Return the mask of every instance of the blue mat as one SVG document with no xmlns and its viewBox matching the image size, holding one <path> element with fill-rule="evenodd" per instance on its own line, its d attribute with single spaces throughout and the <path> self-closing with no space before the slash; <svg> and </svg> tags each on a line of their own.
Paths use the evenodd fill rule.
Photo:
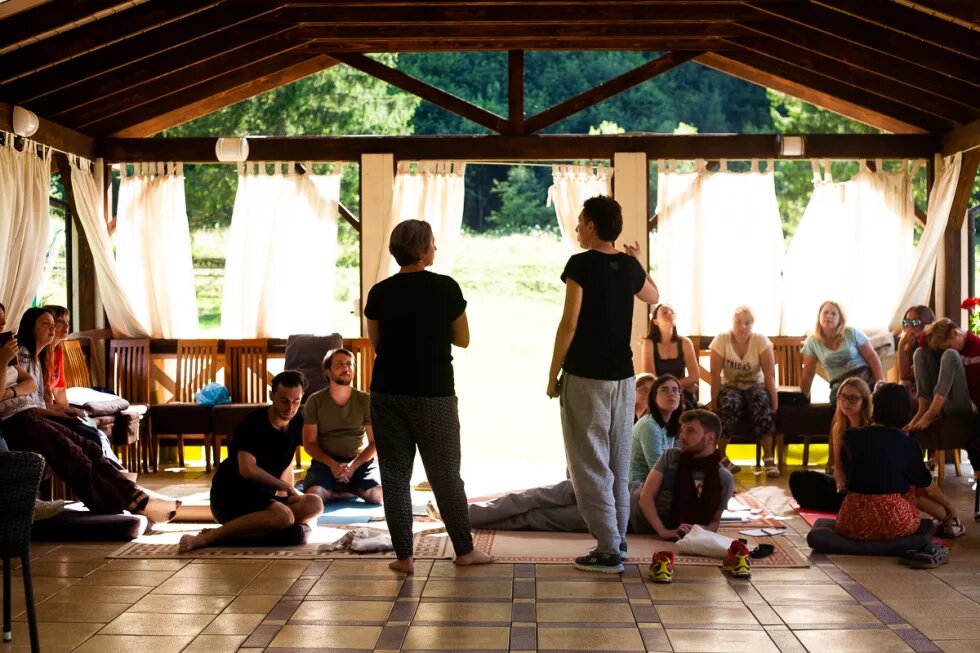
<svg viewBox="0 0 980 653">
<path fill-rule="evenodd" d="M 382 505 L 370 504 L 358 498 L 356 499 L 346 499 L 329 501 L 324 507 L 324 511 L 317 521 L 318 525 L 337 524 L 353 524 L 366 523 L 374 519 L 384 519 L 384 509 Z"/>
</svg>

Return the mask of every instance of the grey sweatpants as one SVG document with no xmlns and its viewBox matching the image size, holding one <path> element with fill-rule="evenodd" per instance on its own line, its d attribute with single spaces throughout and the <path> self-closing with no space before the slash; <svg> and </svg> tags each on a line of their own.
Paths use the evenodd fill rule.
<svg viewBox="0 0 980 653">
<path fill-rule="evenodd" d="M 924 347 L 920 347 L 914 353 L 913 358 L 914 372 L 919 400 L 930 403 L 935 395 L 943 396 L 946 400 L 941 411 L 945 415 L 959 414 L 971 414 L 974 410 L 970 396 L 962 358 L 955 349 L 947 349 L 940 355 Z"/>
<path fill-rule="evenodd" d="M 563 377 L 560 399 L 562 424 L 567 463 L 579 511 L 591 535 L 596 538 L 599 552 L 619 554 L 620 542 L 625 542 L 630 513 L 629 468 L 635 397 L 635 380 L 631 377 L 618 381 L 598 380 L 575 376 L 566 372 Z"/>
</svg>

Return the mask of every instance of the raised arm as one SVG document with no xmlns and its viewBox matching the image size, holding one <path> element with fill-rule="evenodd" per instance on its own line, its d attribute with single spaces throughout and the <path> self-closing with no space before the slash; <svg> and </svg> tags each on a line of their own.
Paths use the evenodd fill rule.
<svg viewBox="0 0 980 653">
<path fill-rule="evenodd" d="M 660 300 L 659 290 L 648 271 L 645 261 L 642 260 L 640 248 L 638 241 L 635 241 L 633 245 L 624 244 L 624 249 L 626 253 L 635 258 L 640 265 L 646 275 L 646 279 L 640 291 L 636 293 L 636 297 L 642 301 L 650 305 L 657 304 Z"/>
</svg>

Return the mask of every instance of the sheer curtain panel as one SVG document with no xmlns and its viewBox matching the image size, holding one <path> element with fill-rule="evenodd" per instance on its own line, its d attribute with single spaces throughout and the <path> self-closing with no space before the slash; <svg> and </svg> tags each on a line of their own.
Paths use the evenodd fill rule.
<svg viewBox="0 0 980 653">
<path fill-rule="evenodd" d="M 22 149 L 15 148 L 12 135 L 4 134 L 4 143 L 0 148 L 0 301 L 5 305 L 8 328 L 15 328 L 22 314 L 30 307 L 42 277 L 49 236 L 49 204 L 51 157 L 50 149 L 29 140 L 22 141 Z"/>
<path fill-rule="evenodd" d="M 286 337 L 296 333 L 326 334 L 333 331 L 334 275 L 337 257 L 337 227 L 340 187 L 340 164 L 335 165 L 336 172 L 324 175 L 312 174 L 312 162 L 305 162 L 306 173 L 297 173 L 294 162 L 269 164 L 249 162 L 238 166 L 238 186 L 229 238 L 222 306 L 222 336 L 228 338 Z"/>
<path fill-rule="evenodd" d="M 103 167 L 101 159 L 95 162 L 94 170 L 91 162 L 69 156 L 70 161 L 71 179 L 79 220 L 93 256 L 99 292 L 113 332 L 121 337 L 146 337 L 150 331 L 137 317 L 126 295 L 125 289 L 118 274 L 104 211 L 102 172 Z"/>
<path fill-rule="evenodd" d="M 758 161 L 753 161 L 749 172 L 729 172 L 724 160 L 718 173 L 706 171 L 704 160 L 696 160 L 692 172 L 679 172 L 674 161 L 658 161 L 658 226 L 652 249 L 651 266 L 656 266 L 656 277 L 662 300 L 676 308 L 678 333 L 708 336 L 730 330 L 734 309 L 741 305 L 749 305 L 756 316 L 755 331 L 772 335 L 779 327 L 781 274 L 784 249 L 781 222 L 776 201 L 772 163 L 762 172 Z"/>
<path fill-rule="evenodd" d="M 829 162 L 814 163 L 814 191 L 788 249 L 784 273 L 784 293 L 781 335 L 797 336 L 813 332 L 820 303 L 829 300 L 836 301 L 844 308 L 849 324 L 868 332 L 880 331 L 886 328 L 906 285 L 895 281 L 907 279 L 912 266 L 914 214 L 910 171 L 907 163 L 897 172 L 884 171 L 880 161 L 873 173 L 862 160 L 860 171 L 849 181 L 837 183 L 831 179 Z"/>
<path fill-rule="evenodd" d="M 438 250 L 432 271 L 445 274 L 452 273 L 458 248 L 462 221 L 465 191 L 464 181 L 465 163 L 461 161 L 400 161 L 397 166 L 392 205 L 386 224 L 384 244 L 376 281 L 383 280 L 396 272 L 399 267 L 388 251 L 390 233 L 395 226 L 404 220 L 417 219 L 430 223 Z"/>
<path fill-rule="evenodd" d="M 585 200 L 598 195 L 611 195 L 610 179 L 612 175 L 608 166 L 553 165 L 553 185 L 548 189 L 547 206 L 554 205 L 562 238 L 569 248 L 576 251 L 580 250 L 575 231 L 577 220 Z"/>
<path fill-rule="evenodd" d="M 126 164 L 122 164 L 117 213 L 116 246 L 117 269 L 122 286 L 139 321 L 149 327 L 150 336 L 160 338 L 195 338 L 198 334 L 198 320 L 189 229 L 185 202 L 183 164 L 172 162 L 135 163 L 131 175 Z"/>
</svg>

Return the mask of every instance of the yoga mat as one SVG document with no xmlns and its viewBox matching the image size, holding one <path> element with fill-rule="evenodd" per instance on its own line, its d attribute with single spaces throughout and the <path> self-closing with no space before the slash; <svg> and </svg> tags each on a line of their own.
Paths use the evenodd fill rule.
<svg viewBox="0 0 980 653">
<path fill-rule="evenodd" d="M 325 504 L 323 514 L 318 518 L 317 525 L 362 524 L 374 520 L 384 520 L 384 509 L 382 505 L 370 504 L 358 498 L 352 499 L 331 500 Z"/>
</svg>

